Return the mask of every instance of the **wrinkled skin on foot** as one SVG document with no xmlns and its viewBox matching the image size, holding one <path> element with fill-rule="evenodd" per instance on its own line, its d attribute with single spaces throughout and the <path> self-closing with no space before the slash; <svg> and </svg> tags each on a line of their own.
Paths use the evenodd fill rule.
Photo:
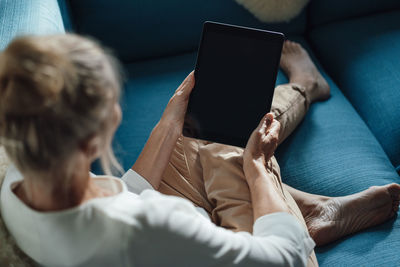
<svg viewBox="0 0 400 267">
<path fill-rule="evenodd" d="M 342 237 L 382 223 L 394 217 L 399 209 L 400 191 L 400 185 L 396 184 L 390 184 L 383 186 L 373 186 L 366 190 L 359 193 L 343 197 L 317 197 L 306 206 L 308 207 L 303 207 L 302 211 L 310 234 L 318 246 L 324 245 L 334 241 Z"/>
</svg>

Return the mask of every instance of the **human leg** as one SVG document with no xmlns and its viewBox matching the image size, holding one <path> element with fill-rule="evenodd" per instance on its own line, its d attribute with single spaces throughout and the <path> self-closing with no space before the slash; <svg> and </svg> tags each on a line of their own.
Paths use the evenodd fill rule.
<svg viewBox="0 0 400 267">
<path fill-rule="evenodd" d="M 181 136 L 178 140 L 172 153 L 168 165 L 164 171 L 162 180 L 158 191 L 164 194 L 181 197 L 189 200 L 197 206 L 204 208 L 209 215 L 211 214 L 213 207 L 208 200 L 204 186 L 202 165 L 201 167 L 198 150 L 200 143 L 204 144 L 207 142 Z"/>
<path fill-rule="evenodd" d="M 162 193 L 186 198 L 196 205 L 205 209 L 214 223 L 220 226 L 233 231 L 243 231 L 252 232 L 253 218 L 250 193 L 244 175 L 242 165 L 243 148 L 241 148 L 203 141 L 189 138 L 182 137 L 178 139 L 177 144 L 173 152 L 169 163 L 163 175 L 163 179 L 158 190 Z M 306 227 L 307 227 L 302 215 L 295 201 L 281 183 L 279 166 L 273 156 L 268 164 L 272 180 L 278 191 L 282 193 L 284 198 L 288 204 L 291 213 Z M 314 251 L 310 256 L 308 266 L 319 266 Z"/>
<path fill-rule="evenodd" d="M 160 187 L 160 192 L 168 194 L 182 196 L 190 200 L 197 205 L 205 208 L 209 213 L 214 223 L 231 230 L 252 232 L 253 218 L 249 189 L 245 179 L 242 166 L 243 149 L 235 147 L 186 138 L 182 138 L 177 145 L 178 149 L 172 154 L 170 163 L 163 177 L 163 181 Z M 276 87 L 272 108 L 275 117 L 281 124 L 280 143 L 295 129 L 306 113 L 311 103 L 329 96 L 329 86 L 325 85 L 320 81 L 309 82 L 313 79 L 320 79 L 315 74 L 315 67 L 306 53 L 300 46 L 296 46 L 292 43 L 285 43 L 282 57 L 281 66 L 287 73 L 291 83 Z M 303 225 L 307 227 L 301 212 L 290 194 L 284 187 L 281 182 L 279 166 L 274 157 L 267 163 L 270 171 L 270 177 L 287 202 L 291 212 Z M 299 76 L 297 70 L 302 68 L 306 69 L 303 74 L 309 78 L 302 80 Z M 317 262 L 314 253 L 310 257 L 310 266 L 316 266 Z M 286 64 L 290 61 L 296 66 L 296 59 L 301 63 L 294 69 Z"/>
<path fill-rule="evenodd" d="M 329 97 L 329 87 L 326 82 L 318 71 L 307 53 L 299 44 L 290 41 L 286 41 L 283 48 L 280 65 L 289 77 L 289 84 L 281 85 L 276 88 L 271 109 L 275 117 L 281 124 L 280 142 L 282 142 L 297 126 L 303 118 L 312 102 L 325 99 Z M 212 156 L 219 154 L 214 149 L 223 151 L 227 149 L 231 153 L 240 158 L 235 161 L 241 161 L 242 149 L 231 147 L 190 138 L 181 137 L 177 142 L 176 146 L 173 152 L 168 166 L 164 173 L 163 180 L 159 191 L 165 193 L 184 197 L 189 199 L 197 205 L 207 207 L 207 212 L 211 210 L 211 203 L 206 201 L 203 177 L 203 171 L 200 162 L 199 148 L 207 145 L 211 145 Z M 228 167 L 227 162 L 221 164 Z M 272 169 L 280 169 L 278 166 Z M 280 173 L 275 172 L 276 177 Z"/>
<path fill-rule="evenodd" d="M 299 124 L 307 112 L 310 105 L 315 102 L 329 98 L 330 92 L 330 88 L 326 81 L 319 72 L 306 51 L 298 44 L 290 41 L 286 41 L 283 47 L 280 65 L 289 78 L 289 83 L 276 87 L 272 104 L 271 111 L 276 119 L 281 123 L 280 143 L 284 141 L 293 131 Z"/>
<path fill-rule="evenodd" d="M 211 217 L 213 222 L 218 225 L 236 232 L 241 231 L 252 232 L 254 223 L 250 192 L 243 172 L 243 149 L 238 147 L 228 146 L 216 143 L 209 143 L 199 145 L 199 155 L 200 161 L 203 171 L 204 184 L 208 199 L 214 208 L 211 213 Z M 281 179 L 279 166 L 274 156 L 272 157 L 266 166 L 268 169 L 268 179 L 272 180 L 274 185 L 288 205 L 290 213 L 295 216 L 304 227 L 308 228 L 302 214 L 295 201 L 282 183 Z M 318 266 L 314 251 L 310 256 L 308 266 Z"/>
</svg>

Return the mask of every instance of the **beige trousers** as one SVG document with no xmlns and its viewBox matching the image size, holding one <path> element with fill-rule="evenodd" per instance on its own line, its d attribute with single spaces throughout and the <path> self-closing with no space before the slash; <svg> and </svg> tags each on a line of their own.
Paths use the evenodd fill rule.
<svg viewBox="0 0 400 267">
<path fill-rule="evenodd" d="M 184 137 L 180 137 L 171 156 L 170 161 L 163 175 L 163 179 L 159 191 L 165 194 L 179 196 L 187 199 L 206 210 L 215 224 L 233 231 L 243 231 L 252 232 L 253 216 L 250 192 L 243 173 L 243 149 L 236 147 Z M 306 114 L 310 104 L 309 99 L 304 88 L 295 84 L 279 85 L 275 90 L 271 111 L 276 119 L 281 123 L 280 142 L 290 135 Z M 279 165 L 273 156 L 267 166 L 271 172 L 270 176 L 286 201 L 293 215 L 306 227 L 304 219 L 296 203 L 290 194 L 282 185 Z M 318 266 L 314 251 L 309 259 L 308 266 Z"/>
</svg>

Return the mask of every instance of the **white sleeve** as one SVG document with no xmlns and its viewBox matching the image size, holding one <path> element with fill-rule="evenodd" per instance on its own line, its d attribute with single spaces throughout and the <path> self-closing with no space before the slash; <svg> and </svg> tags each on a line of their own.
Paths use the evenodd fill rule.
<svg viewBox="0 0 400 267">
<path fill-rule="evenodd" d="M 315 245 L 308 232 L 297 220 L 294 216 L 283 212 L 265 215 L 255 221 L 253 235 L 245 232 L 236 233 L 215 225 L 195 212 L 193 205 L 183 203 L 170 205 L 168 198 L 162 201 L 155 202 L 144 208 L 152 211 L 151 215 L 146 217 L 145 223 L 140 228 L 140 233 L 136 232 L 132 240 L 141 240 L 137 243 L 133 242 L 130 251 L 140 251 L 140 253 L 131 255 L 139 266 L 255 266 L 306 266 L 309 257 Z M 144 195 L 149 194 L 145 191 Z"/>
<path fill-rule="evenodd" d="M 148 181 L 132 169 L 129 169 L 121 178 L 127 185 L 128 190 L 136 194 L 140 194 L 143 191 L 147 189 L 154 190 L 154 189 Z"/>
</svg>

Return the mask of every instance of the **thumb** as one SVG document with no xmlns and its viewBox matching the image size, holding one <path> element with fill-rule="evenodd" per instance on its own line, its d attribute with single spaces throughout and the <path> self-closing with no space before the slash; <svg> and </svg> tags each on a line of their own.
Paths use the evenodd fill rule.
<svg viewBox="0 0 400 267">
<path fill-rule="evenodd" d="M 187 96 L 188 98 L 194 86 L 195 82 L 194 75 L 194 71 L 192 71 L 185 79 L 176 91 L 177 96 L 178 95 L 181 95 L 186 98 Z"/>
<path fill-rule="evenodd" d="M 279 122 L 275 120 L 273 120 L 269 129 L 267 130 L 269 130 L 269 134 L 275 137 L 279 137 L 280 130 L 280 126 L 281 126 Z"/>
</svg>

